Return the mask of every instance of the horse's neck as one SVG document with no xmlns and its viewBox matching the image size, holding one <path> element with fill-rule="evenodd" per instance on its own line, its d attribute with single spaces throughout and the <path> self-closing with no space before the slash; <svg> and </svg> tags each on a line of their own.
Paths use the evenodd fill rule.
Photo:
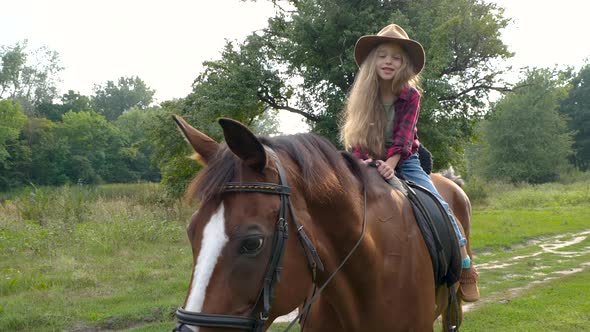
<svg viewBox="0 0 590 332">
<path fill-rule="evenodd" d="M 314 232 L 321 245 L 322 254 L 329 260 L 333 261 L 334 270 L 349 253 L 359 240 L 362 241 L 346 264 L 346 268 L 350 269 L 356 266 L 362 267 L 365 271 L 374 267 L 367 265 L 377 249 L 375 239 L 375 233 L 379 231 L 378 223 L 387 222 L 388 217 L 402 214 L 403 205 L 406 197 L 398 191 L 391 191 L 389 186 L 382 186 L 378 191 L 367 194 L 366 201 L 362 190 L 350 188 L 342 190 L 339 195 L 335 195 L 331 200 L 316 202 L 307 202 L 307 209 L 313 221 Z M 365 233 L 361 239 L 364 225 Z"/>
<path fill-rule="evenodd" d="M 366 209 L 366 230 L 360 245 L 356 249 L 354 253 L 326 288 L 322 296 L 323 305 L 319 305 L 316 310 L 323 311 L 323 315 L 332 314 L 337 321 L 346 322 L 347 330 L 361 330 L 362 315 L 367 315 L 367 309 L 373 307 L 376 298 L 383 298 L 383 294 L 378 294 L 382 288 L 376 285 L 383 282 L 383 265 L 387 258 L 387 251 L 383 249 L 388 246 L 389 236 L 382 234 L 383 230 L 390 231 L 389 225 L 383 227 L 385 223 L 390 223 L 398 234 L 404 234 L 407 223 L 403 222 L 394 225 L 402 216 L 405 198 L 399 192 L 384 190 L 368 200 Z M 316 236 L 321 244 L 318 249 L 326 267 L 319 281 L 320 285 L 334 272 L 355 245 L 361 236 L 364 210 L 362 194 L 356 197 L 341 202 L 337 200 L 330 206 L 319 206 L 311 209 L 314 220 L 314 225 L 319 225 L 316 231 Z M 393 250 L 399 250 L 399 240 L 397 246 Z M 356 325 L 359 329 L 349 328 Z"/>
<path fill-rule="evenodd" d="M 318 286 L 322 285 L 339 266 L 359 239 L 361 234 L 363 206 L 362 205 L 362 198 L 356 202 L 351 201 L 342 205 L 338 199 L 331 204 L 320 203 L 316 204 L 310 204 L 310 212 L 313 218 L 314 230 L 314 236 L 318 245 L 318 250 L 325 267 L 325 271 L 321 273 L 317 282 Z M 369 256 L 366 237 L 343 267 L 332 279 L 315 306 L 314 311 L 319 310 L 318 314 L 334 316 L 328 319 L 329 327 L 323 328 L 325 322 L 313 319 L 310 323 L 314 326 L 311 330 L 323 330 L 335 328 L 334 323 L 341 321 L 345 316 L 347 324 L 358 314 L 358 301 L 348 299 L 356 299 L 358 295 L 357 283 L 354 271 L 362 269 L 363 257 Z"/>
</svg>

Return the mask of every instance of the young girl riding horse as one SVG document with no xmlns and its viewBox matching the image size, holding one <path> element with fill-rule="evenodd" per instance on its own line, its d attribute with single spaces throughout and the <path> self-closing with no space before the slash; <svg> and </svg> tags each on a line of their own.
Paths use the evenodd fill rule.
<svg viewBox="0 0 590 332">
<path fill-rule="evenodd" d="M 417 153 L 420 143 L 418 139 L 416 126 L 419 114 L 421 94 L 418 90 L 419 74 L 424 66 L 425 56 L 424 50 L 420 43 L 410 39 L 404 30 L 395 23 L 384 28 L 376 35 L 364 35 L 357 41 L 354 52 L 355 60 L 359 68 L 345 107 L 344 122 L 341 131 L 341 139 L 347 149 L 352 149 L 354 154 L 365 162 L 376 161 L 378 171 L 385 180 L 390 180 L 395 176 L 394 171 L 397 167 L 404 177 L 428 189 L 437 197 L 448 213 L 458 238 L 461 249 L 463 269 L 460 280 L 460 294 L 464 301 L 469 302 L 477 301 L 479 297 L 476 268 L 472 265 L 466 249 L 467 240 L 462 233 L 455 217 L 448 205 L 439 194 L 430 178 L 421 167 Z"/>
</svg>

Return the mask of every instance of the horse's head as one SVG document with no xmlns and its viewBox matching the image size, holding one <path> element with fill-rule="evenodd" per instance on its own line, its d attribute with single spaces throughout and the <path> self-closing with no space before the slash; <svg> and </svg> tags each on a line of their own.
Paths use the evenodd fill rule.
<svg viewBox="0 0 590 332">
<path fill-rule="evenodd" d="M 231 331 L 238 329 L 262 330 L 267 327 L 274 318 L 289 312 L 303 302 L 312 283 L 303 244 L 296 239 L 289 197 L 298 193 L 287 185 L 287 174 L 283 167 L 292 167 L 292 161 L 284 157 L 282 161 L 273 151 L 262 145 L 255 135 L 238 122 L 227 119 L 218 120 L 224 131 L 226 145 L 219 144 L 187 123 L 182 118 L 174 116 L 175 121 L 190 144 L 207 165 L 190 188 L 200 199 L 200 207 L 193 215 L 187 230 L 193 253 L 193 273 L 184 306 L 177 313 L 180 322 L 177 331 L 213 328 L 217 331 L 232 327 Z M 286 237 L 288 227 L 291 236 Z"/>
</svg>

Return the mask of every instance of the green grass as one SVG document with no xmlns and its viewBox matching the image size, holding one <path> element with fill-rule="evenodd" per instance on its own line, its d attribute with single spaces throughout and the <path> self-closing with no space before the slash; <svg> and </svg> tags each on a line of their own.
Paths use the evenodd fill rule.
<svg viewBox="0 0 590 332">
<path fill-rule="evenodd" d="M 88 326 L 95 326 L 105 329 L 119 329 L 148 322 L 170 321 L 173 312 L 183 297 L 190 277 L 192 253 L 185 234 L 186 217 L 176 218 L 180 214 L 190 215 L 190 209 L 185 206 L 177 213 L 142 199 L 144 190 L 157 196 L 156 189 L 145 186 L 138 191 L 134 189 L 122 194 L 102 196 L 101 189 L 88 189 L 89 200 L 80 202 L 85 208 L 80 220 L 65 217 L 61 202 L 70 197 L 77 188 L 45 190 L 47 198 L 47 209 L 41 212 L 44 221 L 23 219 L 18 212 L 19 204 L 31 197 L 25 196 L 19 201 L 5 202 L 0 208 L 0 275 L 0 331 L 20 331 L 24 330 L 59 331 Z"/>
<path fill-rule="evenodd" d="M 174 325 L 173 312 L 184 298 L 191 271 L 191 251 L 185 232 L 186 223 L 194 208 L 167 198 L 157 184 L 133 184 L 90 187 L 30 188 L 16 191 L 0 203 L 0 331 L 65 331 L 96 327 L 104 330 L 151 331 L 168 330 Z M 538 248 L 528 242 L 532 239 L 543 239 L 553 235 L 589 229 L 588 218 L 590 214 L 589 180 L 567 184 L 550 184 L 539 186 L 495 184 L 486 187 L 486 198 L 474 204 L 472 243 L 477 255 L 476 262 L 482 264 L 509 259 L 513 256 L 533 253 Z M 497 296 L 508 289 L 525 285 L 532 280 L 528 275 L 531 270 L 550 275 L 586 260 L 588 256 L 566 258 L 547 254 L 515 264 L 504 270 L 482 270 L 482 295 Z M 489 306 L 484 306 L 466 317 L 465 331 L 487 331 L 486 318 L 478 315 Z M 566 278 L 574 291 L 585 280 L 590 283 L 587 271 L 580 280 L 575 276 Z M 275 324 L 272 331 L 281 331 L 287 324 Z M 590 246 L 587 241 L 572 247 L 579 249 Z M 564 319 L 575 321 L 575 317 L 560 312 Z M 573 298 L 572 303 L 577 304 L 582 300 Z M 554 330 L 536 328 L 540 331 Z"/>
<path fill-rule="evenodd" d="M 273 332 L 279 332 L 283 331 L 288 327 L 289 323 L 274 323 L 268 331 Z M 299 332 L 300 330 L 299 326 L 300 325 L 296 324 L 288 331 L 293 332 Z"/>
<path fill-rule="evenodd" d="M 514 246 L 523 244 L 532 239 L 589 228 L 588 219 L 590 212 L 590 180 L 584 178 L 584 181 L 567 184 L 553 183 L 538 185 L 530 185 L 526 184 L 514 185 L 502 183 L 487 183 L 475 180 L 476 186 L 468 186 L 468 191 L 486 191 L 486 198 L 474 202 L 473 209 L 471 240 L 472 247 L 476 253 L 491 250 L 509 249 Z"/>
<path fill-rule="evenodd" d="M 522 244 L 529 240 L 551 235 L 575 231 L 589 228 L 590 204 L 585 206 L 577 206 L 565 208 L 553 207 L 533 210 L 525 209 L 497 209 L 473 210 L 471 238 L 471 245 L 476 254 L 483 251 L 504 249 L 508 249 L 515 245 Z"/>
<path fill-rule="evenodd" d="M 476 178 L 470 179 L 466 184 L 465 189 L 476 209 L 483 209 L 487 208 L 496 209 L 537 209 L 551 207 L 581 206 L 590 204 L 590 171 L 587 176 L 581 177 L 580 181 L 569 183 L 549 183 L 537 185 L 533 185 L 524 183 L 520 184 L 509 184 L 501 182 L 486 182 Z"/>
<path fill-rule="evenodd" d="M 534 288 L 519 297 L 488 305 L 468 314 L 462 327 L 462 331 L 529 331 L 533 332 L 544 331 L 590 331 L 590 302 L 588 296 L 590 292 L 590 269 L 580 273 L 562 278 Z"/>
</svg>

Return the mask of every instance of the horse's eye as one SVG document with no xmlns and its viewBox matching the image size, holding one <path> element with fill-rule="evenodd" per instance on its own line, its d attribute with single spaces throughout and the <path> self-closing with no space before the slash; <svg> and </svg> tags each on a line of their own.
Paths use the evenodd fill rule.
<svg viewBox="0 0 590 332">
<path fill-rule="evenodd" d="M 253 238 L 248 238 L 244 240 L 241 244 L 240 249 L 240 253 L 243 254 L 252 254 L 256 253 L 262 248 L 263 242 L 264 242 L 262 237 L 251 237 Z"/>
</svg>

